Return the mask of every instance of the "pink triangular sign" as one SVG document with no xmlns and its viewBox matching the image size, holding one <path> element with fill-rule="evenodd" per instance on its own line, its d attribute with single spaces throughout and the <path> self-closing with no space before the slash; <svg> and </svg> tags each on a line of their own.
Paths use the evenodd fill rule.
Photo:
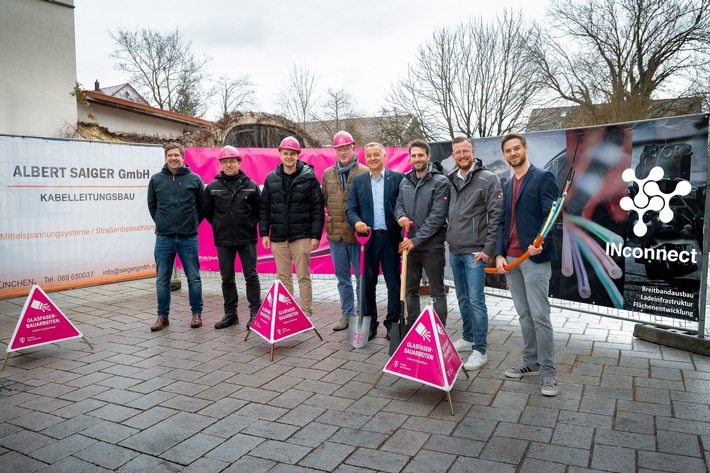
<svg viewBox="0 0 710 473">
<path fill-rule="evenodd" d="M 280 281 L 276 280 L 269 290 L 250 328 L 271 344 L 276 342 L 315 328 L 313 324 Z"/>
<path fill-rule="evenodd" d="M 38 285 L 34 285 L 27 298 L 16 327 L 7 349 L 8 353 L 22 349 L 75 338 L 81 338 L 82 334 Z"/>
<path fill-rule="evenodd" d="M 431 307 L 427 306 L 422 312 L 395 352 L 385 366 L 382 371 L 408 379 L 420 382 L 446 391 L 450 391 L 463 364 L 438 316 Z"/>
</svg>

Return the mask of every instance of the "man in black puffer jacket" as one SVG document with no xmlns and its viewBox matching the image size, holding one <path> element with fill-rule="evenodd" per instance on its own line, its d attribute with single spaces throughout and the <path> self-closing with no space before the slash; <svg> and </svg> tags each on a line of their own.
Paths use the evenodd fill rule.
<svg viewBox="0 0 710 473">
<path fill-rule="evenodd" d="M 258 185 L 239 169 L 242 159 L 238 150 L 231 146 L 224 146 L 218 157 L 222 170 L 205 189 L 203 200 L 203 214 L 212 226 L 214 242 L 217 252 L 221 278 L 224 303 L 224 318 L 214 325 L 217 330 L 239 323 L 237 312 L 238 297 L 235 279 L 235 260 L 238 253 L 246 285 L 246 293 L 249 304 L 250 319 L 247 325 L 248 329 L 261 304 L 260 284 L 256 268 L 257 256 L 256 246 L 257 240 L 257 226 L 260 208 L 260 193 Z"/>
<path fill-rule="evenodd" d="M 310 274 L 310 252 L 319 248 L 324 224 L 324 207 L 323 198 L 319 182 L 311 166 L 298 159 L 301 150 L 298 141 L 293 137 L 285 137 L 278 148 L 282 163 L 266 177 L 263 189 L 259 222 L 259 227 L 264 249 L 271 248 L 279 278 L 289 292 L 293 295 L 292 264 L 295 263 L 298 280 L 300 300 L 300 307 L 308 316 L 312 315 L 312 292 Z"/>
</svg>

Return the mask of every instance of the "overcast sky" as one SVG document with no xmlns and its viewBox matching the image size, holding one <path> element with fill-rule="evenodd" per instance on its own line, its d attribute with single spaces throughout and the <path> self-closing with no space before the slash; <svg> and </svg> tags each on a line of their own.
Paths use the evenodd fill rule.
<svg viewBox="0 0 710 473">
<path fill-rule="evenodd" d="M 174 0 L 75 0 L 75 15 L 77 66 L 77 79 L 86 89 L 92 89 L 97 78 L 102 87 L 128 82 L 129 78 L 114 68 L 115 62 L 110 56 L 116 45 L 109 35 L 120 27 L 131 30 L 143 27 L 169 32 L 177 28 L 185 40 L 192 42 L 192 52 L 197 56 L 205 55 L 211 58 L 208 71 L 215 79 L 221 76 L 236 77 L 247 73 L 255 84 L 259 111 L 275 112 L 275 98 L 293 64 L 305 65 L 317 75 L 319 89 L 324 92 L 328 88 L 343 89 L 357 100 L 359 112 L 374 116 L 383 104 L 388 89 L 415 59 L 418 45 L 428 40 L 436 28 L 455 25 L 468 18 L 482 15 L 492 19 L 506 8 L 522 10 L 525 15 L 539 20 L 543 17 L 548 0 L 498 0 L 490 1 L 433 0 L 362 0 L 358 1 L 316 0 L 291 1 L 283 0 L 248 1 L 208 0 L 194 1 Z M 204 118 L 216 119 L 213 106 Z"/>
</svg>

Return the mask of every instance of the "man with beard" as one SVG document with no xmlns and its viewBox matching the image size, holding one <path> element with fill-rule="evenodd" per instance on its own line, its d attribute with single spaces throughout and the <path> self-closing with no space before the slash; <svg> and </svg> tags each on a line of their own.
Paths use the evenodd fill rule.
<svg viewBox="0 0 710 473">
<path fill-rule="evenodd" d="M 496 175 L 489 171 L 483 162 L 475 157 L 475 152 L 469 139 L 460 135 L 454 139 L 452 155 L 459 169 L 450 173 L 448 177 L 451 183 L 451 198 L 448 217 L 447 241 L 449 245 L 449 261 L 452 269 L 463 327 L 462 337 L 452 344 L 458 352 L 472 351 L 464 365 L 465 369 L 474 370 L 479 369 L 487 363 L 487 347 L 488 315 L 485 297 L 485 267 L 492 259 L 495 251 L 497 226 L 500 218 L 502 196 L 500 183 Z"/>
<path fill-rule="evenodd" d="M 399 252 L 409 251 L 406 280 L 407 327 L 411 327 L 420 313 L 420 285 L 423 269 L 429 281 L 431 295 L 434 300 L 434 309 L 443 325 L 446 325 L 448 311 L 444 281 L 445 257 L 446 221 L 449 208 L 450 186 L 449 182 L 443 174 L 441 164 L 437 162 L 431 163 L 430 145 L 424 140 L 415 140 L 409 143 L 409 152 L 412 168 L 401 181 L 395 209 L 395 216 L 400 226 L 409 229 L 409 236 L 399 244 Z"/>
<path fill-rule="evenodd" d="M 203 201 L 204 216 L 212 226 L 214 242 L 216 248 L 222 283 L 222 291 L 224 302 L 224 318 L 215 324 L 215 329 L 221 329 L 239 323 L 237 311 L 238 297 L 236 285 L 234 264 L 238 253 L 245 281 L 250 316 L 247 326 L 247 330 L 261 305 L 260 284 L 256 268 L 257 254 L 256 248 L 257 238 L 256 226 L 258 222 L 260 203 L 260 193 L 258 185 L 240 169 L 242 160 L 239 151 L 231 146 L 226 146 L 220 150 L 219 157 L 221 171 L 205 189 Z"/>
<path fill-rule="evenodd" d="M 499 273 L 505 274 L 521 327 L 524 347 L 522 364 L 518 367 L 505 370 L 505 376 L 518 379 L 527 376 L 539 375 L 543 378 L 541 393 L 546 396 L 556 396 L 558 392 L 555 376 L 553 329 L 550 318 L 549 285 L 551 274 L 551 260 L 554 253 L 551 242 L 535 247 L 533 243 L 558 196 L 558 188 L 555 177 L 551 172 L 536 167 L 527 160 L 527 143 L 523 134 L 511 133 L 501 138 L 501 148 L 508 164 L 513 168 L 514 176 L 503 186 L 503 214 L 497 227 L 496 266 Z M 531 256 L 515 268 L 506 271 L 503 267 L 521 256 L 527 250 Z"/>
</svg>

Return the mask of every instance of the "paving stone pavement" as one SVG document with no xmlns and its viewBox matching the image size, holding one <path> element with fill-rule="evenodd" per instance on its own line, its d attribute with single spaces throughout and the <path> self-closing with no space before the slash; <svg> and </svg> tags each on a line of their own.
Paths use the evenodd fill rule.
<svg viewBox="0 0 710 473">
<path fill-rule="evenodd" d="M 389 375 L 372 387 L 388 358 L 384 331 L 363 349 L 352 349 L 344 333 L 331 330 L 340 317 L 335 279 L 314 279 L 314 323 L 324 341 L 310 331 L 277 343 L 273 362 L 269 361 L 269 345 L 253 334 L 245 343 L 246 300 L 240 300 L 241 324 L 218 331 L 212 327 L 221 317 L 221 290 L 219 278 L 210 274 L 204 276 L 205 326 L 191 330 L 186 284 L 173 294 L 171 325 L 161 332 L 150 333 L 155 311 L 154 278 L 49 294 L 95 348 L 75 339 L 13 353 L 0 377 L 0 472 L 251 472 L 529 472 L 707 472 L 710 464 L 710 358 L 633 339 L 633 323 L 553 307 L 559 392 L 553 399 L 540 395 L 540 378 L 506 379 L 503 370 L 520 363 L 521 335 L 510 299 L 488 295 L 490 317 L 488 364 L 468 379 L 461 373 L 451 392 L 455 413 L 452 417 L 443 391 Z M 0 300 L 0 338 L 8 344 L 25 298 Z M 450 291 L 448 329 L 453 340 L 460 336 L 461 324 L 454 294 Z M 274 279 L 262 279 L 263 294 Z M 380 314 L 386 304 L 380 295 Z"/>
</svg>

